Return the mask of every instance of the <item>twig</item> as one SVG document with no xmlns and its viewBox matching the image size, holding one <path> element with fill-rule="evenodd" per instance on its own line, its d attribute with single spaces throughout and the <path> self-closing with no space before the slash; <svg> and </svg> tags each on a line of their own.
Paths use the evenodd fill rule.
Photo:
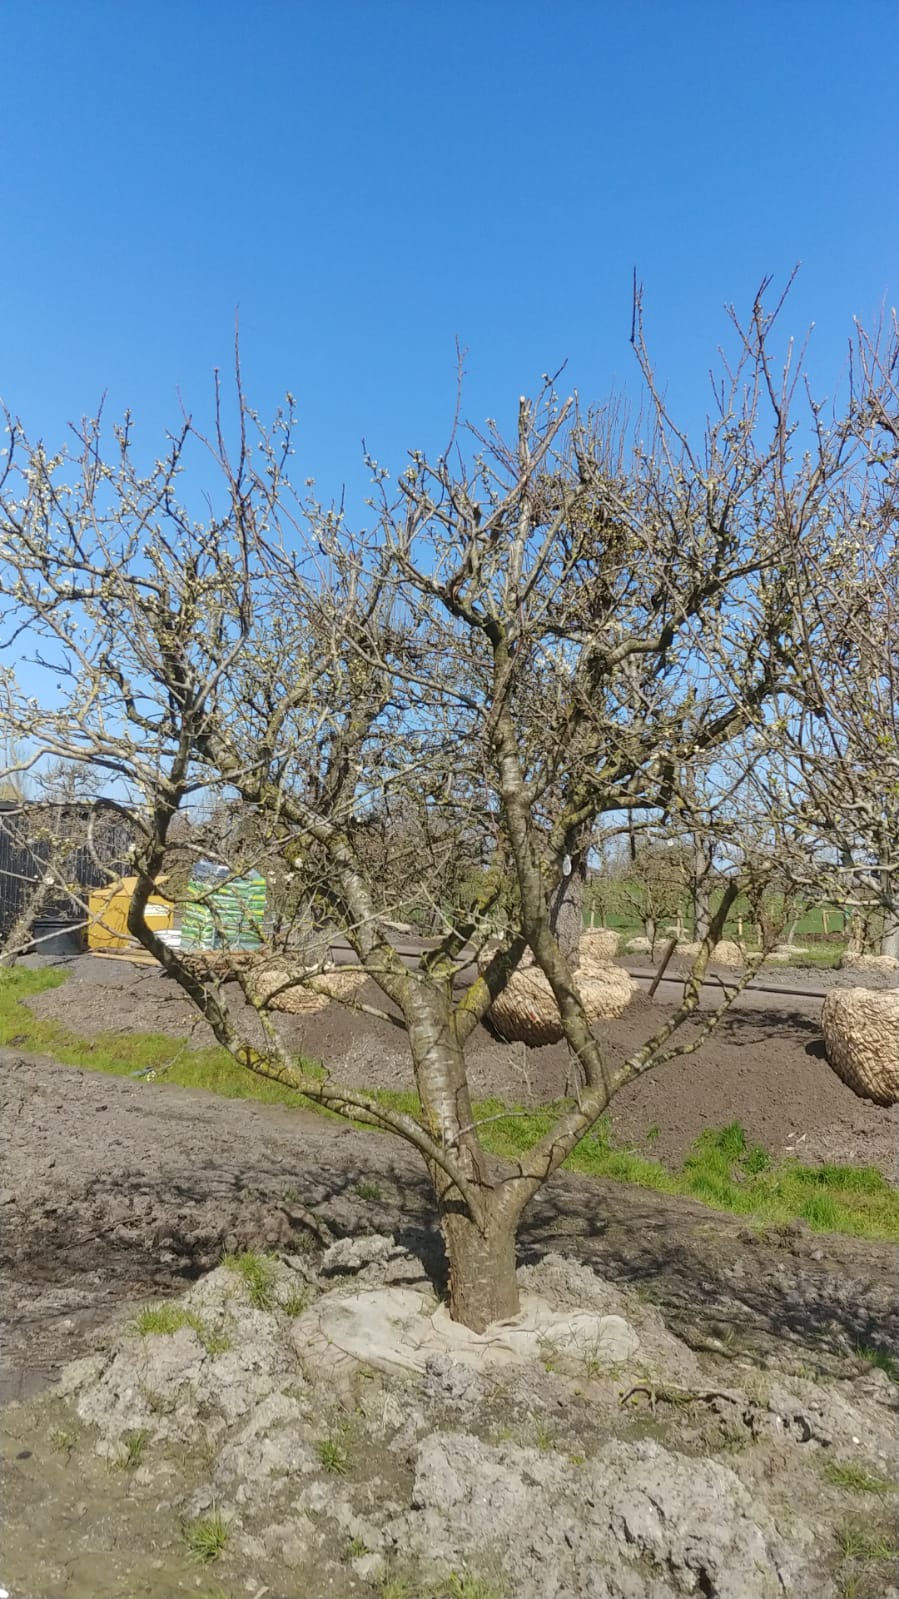
<svg viewBox="0 0 899 1599">
<path fill-rule="evenodd" d="M 674 1384 L 655 1384 L 646 1382 L 634 1385 L 620 1396 L 618 1405 L 623 1406 L 635 1395 L 645 1394 L 649 1402 L 650 1409 L 654 1414 L 658 1400 L 677 1405 L 686 1405 L 692 1403 L 707 1403 L 719 1398 L 736 1405 L 747 1404 L 746 1396 L 725 1390 L 713 1389 L 696 1389 Z"/>
</svg>

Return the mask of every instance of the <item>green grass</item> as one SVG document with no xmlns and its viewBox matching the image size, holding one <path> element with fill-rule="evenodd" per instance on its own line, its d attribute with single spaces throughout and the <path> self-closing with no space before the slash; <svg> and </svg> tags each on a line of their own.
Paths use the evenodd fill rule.
<svg viewBox="0 0 899 1599">
<path fill-rule="evenodd" d="M 893 1383 L 899 1385 L 899 1360 L 894 1354 L 880 1349 L 863 1346 L 859 1346 L 856 1350 L 857 1355 L 883 1371 Z"/>
<path fill-rule="evenodd" d="M 200 1322 L 199 1317 L 176 1304 L 162 1304 L 157 1306 L 149 1307 L 139 1313 L 135 1319 L 134 1326 L 136 1332 L 142 1336 L 163 1335 L 170 1335 L 188 1326 L 197 1332 Z"/>
<path fill-rule="evenodd" d="M 185 1524 L 182 1530 L 185 1543 L 192 1556 L 203 1564 L 210 1563 L 217 1559 L 226 1546 L 228 1538 L 228 1529 L 218 1512 L 214 1511 L 209 1515 Z"/>
<path fill-rule="evenodd" d="M 841 1554 L 846 1560 L 867 1561 L 883 1561 L 893 1559 L 899 1551 L 895 1540 L 891 1535 L 873 1530 L 866 1524 L 851 1523 L 838 1530 L 837 1539 Z"/>
<path fill-rule="evenodd" d="M 20 1001 L 64 983 L 65 974 L 45 969 L 14 969 L 0 972 L 0 1045 L 17 1044 L 29 1050 L 51 1053 L 62 1064 L 125 1077 L 154 1072 L 169 1083 L 212 1091 L 226 1097 L 284 1104 L 308 1109 L 310 1102 L 301 1094 L 260 1078 L 241 1067 L 219 1046 L 194 1049 L 182 1047 L 182 1041 L 162 1033 L 99 1033 L 91 1038 L 81 1037 L 54 1020 L 38 1018 Z M 321 1072 L 321 1067 L 303 1060 L 302 1066 Z"/>
<path fill-rule="evenodd" d="M 830 1461 L 825 1464 L 824 1476 L 830 1484 L 850 1492 L 876 1494 L 880 1495 L 890 1492 L 895 1485 L 887 1479 L 873 1474 L 863 1467 L 854 1463 Z"/>
<path fill-rule="evenodd" d="M 347 1449 L 340 1439 L 331 1435 L 316 1444 L 316 1451 L 323 1470 L 328 1473 L 341 1476 L 346 1474 L 349 1468 L 349 1457 Z"/>
<path fill-rule="evenodd" d="M 458 1573 L 454 1572 L 450 1575 L 448 1589 L 450 1599 L 503 1599 L 503 1593 L 499 1587 L 468 1571 Z"/>
<path fill-rule="evenodd" d="M 749 1144 L 740 1123 L 702 1133 L 679 1170 L 672 1171 L 653 1158 L 613 1145 L 607 1125 L 601 1121 L 565 1162 L 567 1169 L 589 1176 L 629 1182 L 663 1192 L 688 1196 L 714 1208 L 741 1215 L 765 1225 L 782 1225 L 798 1217 L 816 1231 L 837 1232 L 862 1237 L 899 1241 L 899 1194 L 875 1168 L 827 1164 L 814 1168 L 792 1161 L 775 1162 L 761 1146 Z M 556 1112 L 549 1108 L 487 1123 L 480 1133 L 489 1152 L 513 1159 L 549 1130 Z M 504 1107 L 497 1100 L 475 1106 L 475 1116 L 498 1115 Z"/>
<path fill-rule="evenodd" d="M 298 1317 L 304 1313 L 308 1306 L 309 1301 L 308 1294 L 299 1290 L 295 1290 L 279 1303 L 279 1308 L 283 1313 L 292 1318 Z"/>
<path fill-rule="evenodd" d="M 739 1122 L 703 1133 L 678 1171 L 645 1154 L 614 1145 L 606 1122 L 601 1121 L 570 1155 L 565 1168 L 585 1176 L 627 1182 L 669 1194 L 688 1196 L 710 1207 L 746 1217 L 761 1225 L 779 1226 L 798 1218 L 818 1232 L 837 1232 L 863 1238 L 899 1241 L 899 1194 L 875 1168 L 825 1164 L 814 1168 L 795 1161 L 774 1161 L 761 1146 L 749 1144 Z M 239 1067 L 223 1049 L 187 1050 L 169 1035 L 108 1033 L 89 1040 L 76 1036 L 57 1023 L 40 1019 L 19 1001 L 64 982 L 62 973 L 13 969 L 0 974 L 0 1045 L 15 1041 L 27 1048 L 46 1051 L 65 1064 L 126 1076 L 146 1067 L 158 1070 L 172 1062 L 164 1081 L 212 1091 L 228 1097 L 277 1102 L 330 1115 L 297 1093 L 268 1082 Z M 493 1099 L 474 1104 L 475 1119 L 482 1121 L 481 1138 L 487 1152 L 513 1161 L 551 1128 L 561 1107 L 556 1104 L 525 1112 Z M 418 1117 L 421 1109 L 415 1093 L 378 1090 L 372 1096 L 385 1106 Z M 252 1274 L 247 1284 L 254 1304 L 270 1292 L 265 1266 L 237 1267 Z"/>
<path fill-rule="evenodd" d="M 792 966 L 799 968 L 814 967 L 821 969 L 837 968 L 846 948 L 845 944 L 810 944 L 803 955 L 790 957 L 787 961 L 778 963 L 779 967 L 788 969 Z"/>
<path fill-rule="evenodd" d="M 269 1311 L 276 1307 L 274 1262 L 272 1258 L 250 1251 L 228 1255 L 223 1258 L 223 1265 L 241 1278 L 254 1308 Z"/>
<path fill-rule="evenodd" d="M 382 1580 L 379 1586 L 380 1599 L 410 1599 L 411 1589 L 411 1582 L 404 1577 L 390 1576 Z"/>
<path fill-rule="evenodd" d="M 635 878 L 588 887 L 585 909 L 585 920 L 589 926 L 592 913 L 598 926 L 604 907 L 606 925 L 618 931 L 624 940 L 644 933 L 638 907 L 645 902 L 639 882 Z M 792 901 L 785 904 L 781 894 L 766 897 L 766 914 L 782 922 L 784 939 L 793 930 L 793 941 L 801 945 L 814 940 L 835 939 L 842 934 L 846 924 L 845 914 L 828 905 L 826 926 L 822 906 L 803 906 Z M 745 895 L 740 895 L 734 903 L 725 928 L 724 937 L 738 938 L 742 920 L 743 936 L 752 944 L 758 933 L 753 909 Z M 679 899 L 680 918 L 687 936 L 691 936 L 692 913 L 689 895 L 685 893 Z M 671 909 L 662 914 L 661 921 L 664 926 L 677 922 L 673 897 L 669 902 Z M 832 946 L 825 944 L 822 949 L 835 948 L 839 957 L 839 942 Z M 712 894 L 713 909 L 718 902 L 718 894 Z M 822 957 L 822 964 L 831 963 Z"/>
<path fill-rule="evenodd" d="M 209 1354 L 217 1354 L 230 1348 L 229 1339 L 215 1333 L 206 1325 L 198 1314 L 174 1303 L 163 1303 L 146 1308 L 137 1315 L 133 1324 L 136 1332 L 142 1336 L 172 1335 L 186 1326 L 193 1330 Z"/>
<path fill-rule="evenodd" d="M 124 1454 L 121 1460 L 121 1464 L 125 1470 L 133 1470 L 140 1466 L 142 1462 L 144 1448 L 148 1439 L 149 1435 L 146 1429 L 138 1429 L 124 1436 L 123 1441 Z"/>
</svg>

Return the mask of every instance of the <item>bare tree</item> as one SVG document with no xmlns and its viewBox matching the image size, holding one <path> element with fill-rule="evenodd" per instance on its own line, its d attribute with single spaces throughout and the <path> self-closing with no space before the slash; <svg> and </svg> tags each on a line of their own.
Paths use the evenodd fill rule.
<svg viewBox="0 0 899 1599">
<path fill-rule="evenodd" d="M 804 570 L 794 578 L 798 695 L 782 695 L 773 714 L 774 735 L 759 740 L 751 778 L 763 809 L 780 819 L 778 846 L 782 863 L 799 889 L 849 909 L 857 935 L 872 921 L 882 926 L 882 953 L 899 957 L 899 483 L 899 342 L 895 316 L 875 339 L 859 329 L 851 353 L 852 384 L 846 414 L 837 430 L 824 425 L 822 408 L 813 407 L 814 426 L 809 457 L 814 486 L 832 536 L 806 551 Z"/>
<path fill-rule="evenodd" d="M 820 572 L 838 530 L 827 507 L 851 491 L 845 473 L 880 474 L 877 460 L 846 459 L 847 418 L 835 417 L 815 456 L 789 461 L 791 378 L 770 382 L 771 315 L 759 295 L 701 443 L 694 447 L 671 421 L 647 357 L 638 301 L 633 339 L 648 391 L 647 438 L 628 441 L 610 412 L 585 413 L 547 385 L 533 403 L 522 399 L 511 439 L 496 427 L 455 433 L 436 460 L 413 451 L 395 484 L 373 458 L 370 526 L 354 532 L 342 512 L 294 493 L 289 480 L 293 402 L 265 428 L 239 393 L 239 433 L 229 448 L 219 406 L 209 435 L 185 417 L 162 459 L 144 473 L 137 466 L 127 417 L 108 456 L 96 421 L 81 425 L 73 453 L 51 456 L 13 421 L 0 508 L 0 553 L 14 605 L 7 643 L 26 640 L 62 688 L 39 712 L 10 685 L 6 711 L 13 733 L 48 753 L 101 766 L 138 832 L 130 928 L 205 1013 L 221 1043 L 249 1070 L 297 1089 L 314 1102 L 401 1136 L 421 1154 L 431 1179 L 450 1265 L 451 1314 L 477 1329 L 516 1311 L 515 1237 L 524 1207 L 591 1128 L 623 1083 L 694 1051 L 730 1001 L 684 1036 L 706 964 L 741 885 L 736 871 L 720 895 L 681 1004 L 621 1066 L 611 1067 L 589 1022 L 576 964 L 582 868 L 596 825 L 629 812 L 692 827 L 690 772 L 703 762 L 707 785 L 756 738 L 775 749 L 772 707 L 798 700 L 808 675 L 804 585 Z M 370 1094 L 314 1076 L 282 1046 L 263 954 L 231 965 L 259 1015 L 256 1032 L 240 1031 L 219 982 L 157 939 L 143 916 L 180 811 L 210 791 L 251 807 L 260 841 L 320 916 L 340 930 L 383 1001 L 352 1003 L 387 1017 L 407 1034 L 421 1114 L 405 1115 Z M 575 1065 L 572 1092 L 548 1132 L 495 1177 L 481 1143 L 466 1072 L 466 1044 L 528 951 L 548 982 Z M 402 958 L 390 922 L 391 902 L 426 913 L 434 936 L 418 959 Z M 200 517 L 182 490 L 196 450 L 218 474 L 220 501 Z M 321 981 L 282 950 L 281 988 Z"/>
<path fill-rule="evenodd" d="M 625 895 L 632 909 L 639 918 L 650 947 L 650 952 L 654 955 L 659 934 L 671 920 L 682 937 L 682 905 L 689 882 L 691 860 L 683 845 L 673 838 L 667 843 L 657 838 L 644 838 L 637 849 L 624 886 Z M 711 916 L 711 895 L 709 904 Z"/>
</svg>

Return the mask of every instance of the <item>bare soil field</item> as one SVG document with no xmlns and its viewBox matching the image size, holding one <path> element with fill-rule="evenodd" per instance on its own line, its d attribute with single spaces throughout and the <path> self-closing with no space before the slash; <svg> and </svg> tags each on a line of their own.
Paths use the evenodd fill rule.
<svg viewBox="0 0 899 1599">
<path fill-rule="evenodd" d="M 854 975 L 812 971 L 773 975 L 767 980 L 787 993 L 746 992 L 703 1048 L 624 1089 L 610 1106 L 609 1121 L 616 1141 L 650 1151 L 663 1161 L 679 1162 L 702 1129 L 740 1120 L 750 1141 L 760 1143 L 774 1155 L 797 1154 L 804 1162 L 832 1161 L 876 1165 L 892 1181 L 899 1153 L 899 1106 L 884 1109 L 854 1095 L 826 1065 L 818 1021 L 821 1000 L 807 998 L 802 989 L 820 990 L 822 978 L 845 985 Z M 106 1032 L 162 1032 L 200 1046 L 214 1042 L 212 1033 L 175 984 L 152 969 L 85 957 L 70 964 L 66 985 L 40 994 L 27 1002 L 38 1016 L 54 1019 L 87 1038 Z M 404 1037 L 391 1023 L 353 1014 L 338 1003 L 312 1016 L 276 1018 L 281 1035 L 292 1048 L 326 1064 L 334 1078 L 356 1087 L 402 1089 L 414 1086 Z M 565 1090 L 570 1061 L 565 1044 L 536 1049 L 498 1043 L 480 1028 L 467 1049 L 473 1096 L 496 1097 L 526 1106 L 558 1098 Z M 649 1036 L 669 1013 L 674 994 L 669 990 L 663 1005 L 638 994 L 618 1021 L 603 1022 L 598 1030 L 613 1066 Z M 243 1004 L 236 984 L 226 989 L 230 1004 L 251 1028 L 255 1019 Z M 363 989 L 360 998 L 375 1006 L 384 1000 L 372 983 Z M 714 989 L 703 996 L 706 1007 L 717 997 Z"/>
<path fill-rule="evenodd" d="M 633 1343 L 633 1356 L 604 1362 L 594 1346 L 482 1375 L 441 1354 L 406 1373 L 335 1354 L 319 1325 L 334 1297 L 415 1291 L 426 1310 L 444 1287 L 445 1262 L 419 1158 L 396 1140 L 292 1108 L 79 1069 L 15 1048 L 0 1051 L 0 1281 L 5 1317 L 0 1376 L 5 1527 L 0 1582 L 13 1599 L 166 1599 L 182 1594 L 457 1599 L 644 1599 L 844 1596 L 896 1599 L 892 1534 L 899 1330 L 894 1246 L 812 1231 L 800 1222 L 760 1228 L 677 1195 L 560 1173 L 528 1210 L 519 1243 L 522 1283 L 562 1311 L 590 1306 Z M 855 1098 L 822 1059 L 815 999 L 753 993 L 700 1051 L 619 1095 L 610 1118 L 615 1139 L 677 1164 L 701 1130 L 736 1119 L 773 1153 L 894 1168 L 898 1114 Z M 155 1032 L 202 1046 L 212 1035 L 172 984 L 147 968 L 81 958 L 65 984 L 29 999 L 32 1010 L 82 1036 Z M 412 1087 L 403 1038 L 389 1022 L 357 1017 L 333 1004 L 316 1016 L 278 1018 L 286 1041 L 348 1082 L 367 1087 Z M 504 1046 L 480 1032 L 469 1054 L 474 1095 L 530 1104 L 563 1093 L 567 1051 Z M 641 994 L 603 1033 L 610 1060 L 622 1059 L 668 1012 Z M 279 1289 L 254 1309 L 221 1261 L 256 1250 Z M 153 1337 L 139 1331 L 160 1304 L 173 1308 Z"/>
<path fill-rule="evenodd" d="M 896 1598 L 892 1527 L 897 1386 L 870 1356 L 899 1342 L 893 1247 L 789 1227 L 759 1232 L 696 1204 L 624 1185 L 558 1176 L 530 1209 L 521 1238 L 522 1283 L 560 1308 L 592 1306 L 632 1340 L 634 1355 L 606 1359 L 592 1346 L 482 1375 L 442 1355 L 405 1374 L 337 1354 L 316 1330 L 331 1294 L 395 1288 L 427 1295 L 441 1288 L 443 1261 L 418 1159 L 394 1141 L 290 1109 L 111 1077 L 5 1051 L 0 1062 L 4 1138 L 2 1214 L 5 1391 L 3 1453 L 5 1524 L 0 1580 L 13 1599 L 172 1599 L 173 1595 L 426 1596 L 430 1599 L 678 1599 L 704 1592 L 719 1599 Z M 259 1309 L 220 1261 L 247 1248 L 268 1252 L 274 1289 Z M 171 1324 L 142 1337 L 139 1313 L 149 1300 L 175 1306 Z M 72 1360 L 60 1389 L 46 1386 Z"/>
<path fill-rule="evenodd" d="M 295 1246 L 296 1240 L 377 1230 L 411 1240 L 438 1280 L 443 1266 L 428 1190 L 417 1158 L 396 1140 L 281 1106 L 223 1099 L 208 1093 L 96 1074 L 7 1050 L 0 1057 L 3 1138 L 2 1253 L 7 1328 L 3 1346 L 6 1393 L 17 1394 L 39 1386 L 74 1352 L 90 1345 L 98 1325 L 115 1305 L 134 1302 L 151 1290 L 169 1290 L 215 1265 L 225 1250 Z M 694 1325 L 701 1337 L 805 1342 L 844 1355 L 859 1347 L 887 1347 L 899 1331 L 895 1249 L 890 1245 L 813 1233 L 799 1223 L 762 1232 L 692 1202 L 617 1183 L 558 1175 L 529 1210 L 520 1242 L 524 1260 L 561 1247 L 617 1279 L 644 1285 L 684 1329 Z"/>
</svg>

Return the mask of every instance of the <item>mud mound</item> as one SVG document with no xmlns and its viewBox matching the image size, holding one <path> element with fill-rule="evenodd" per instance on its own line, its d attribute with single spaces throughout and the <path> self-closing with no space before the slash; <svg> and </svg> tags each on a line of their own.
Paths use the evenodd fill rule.
<svg viewBox="0 0 899 1599">
<path fill-rule="evenodd" d="M 554 1593 L 576 1599 L 664 1599 L 835 1596 L 853 1575 L 831 1531 L 845 1509 L 839 1471 L 869 1485 L 865 1508 L 871 1540 L 888 1538 L 895 1402 L 888 1378 L 832 1385 L 693 1354 L 641 1300 L 559 1255 L 522 1274 L 522 1285 L 568 1325 L 573 1315 L 619 1320 L 628 1333 L 611 1364 L 591 1344 L 543 1342 L 512 1364 L 496 1364 L 485 1348 L 475 1363 L 423 1347 L 434 1319 L 422 1262 L 388 1235 L 338 1242 L 315 1266 L 302 1257 L 243 1256 L 226 1263 L 165 1306 L 151 1305 L 113 1332 L 107 1350 L 69 1365 L 55 1394 L 7 1410 L 4 1581 L 15 1597 L 49 1591 L 60 1599 L 95 1599 L 138 1590 L 148 1599 L 197 1591 L 197 1549 L 215 1566 L 215 1591 L 354 1594 L 369 1599 L 389 1590 L 443 1597 L 467 1591 L 527 1599 Z M 316 1340 L 316 1330 L 367 1292 L 403 1300 L 402 1337 L 422 1341 L 423 1359 L 396 1376 L 379 1364 L 376 1343 L 335 1359 Z M 33 1512 L 49 1491 L 36 1539 Z M 405 1305 L 413 1281 L 422 1310 Z"/>
</svg>

